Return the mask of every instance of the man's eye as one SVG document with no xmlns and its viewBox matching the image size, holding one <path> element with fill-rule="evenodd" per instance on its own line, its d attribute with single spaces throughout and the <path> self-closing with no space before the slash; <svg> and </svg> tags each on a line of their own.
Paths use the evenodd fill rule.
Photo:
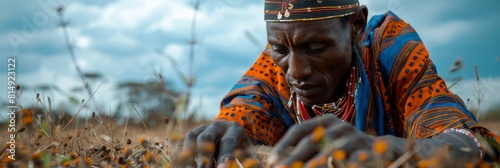
<svg viewBox="0 0 500 168">
<path fill-rule="evenodd" d="M 311 43 L 306 47 L 308 47 L 308 51 L 310 52 L 317 53 L 321 52 L 326 48 L 326 44 L 318 43 Z"/>
<path fill-rule="evenodd" d="M 281 54 L 287 54 L 288 52 L 288 48 L 284 46 L 280 45 L 271 45 L 271 47 L 274 53 L 275 52 Z"/>
</svg>

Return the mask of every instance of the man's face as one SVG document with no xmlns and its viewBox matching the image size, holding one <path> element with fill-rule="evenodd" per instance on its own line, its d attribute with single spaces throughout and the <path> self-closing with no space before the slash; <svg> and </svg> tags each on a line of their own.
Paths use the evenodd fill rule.
<svg viewBox="0 0 500 168">
<path fill-rule="evenodd" d="M 351 45 L 351 35 L 350 26 L 343 26 L 340 19 L 330 19 L 325 20 L 306 22 L 291 22 L 287 23 L 267 22 L 267 34 L 268 42 L 271 46 L 272 59 L 286 74 L 287 81 L 300 100 L 307 105 L 321 104 L 334 101 L 339 96 L 338 93 L 343 92 L 346 87 L 343 79 L 347 73 L 349 73 L 352 58 Z"/>
</svg>

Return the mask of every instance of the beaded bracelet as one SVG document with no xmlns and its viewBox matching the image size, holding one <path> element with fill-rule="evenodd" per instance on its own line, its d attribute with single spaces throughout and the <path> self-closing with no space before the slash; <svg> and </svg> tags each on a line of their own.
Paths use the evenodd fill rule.
<svg viewBox="0 0 500 168">
<path fill-rule="evenodd" d="M 480 158 L 482 158 L 482 154 L 481 145 L 476 137 L 469 131 L 465 129 L 449 128 L 451 129 L 447 129 L 442 132 L 444 133 L 455 132 L 462 133 L 470 137 L 474 141 L 477 146 L 479 150 Z"/>
</svg>

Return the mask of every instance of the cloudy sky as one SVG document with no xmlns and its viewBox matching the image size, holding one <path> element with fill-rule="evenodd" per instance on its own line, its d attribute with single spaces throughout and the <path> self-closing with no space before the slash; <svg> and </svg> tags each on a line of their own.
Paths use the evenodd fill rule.
<svg viewBox="0 0 500 168">
<path fill-rule="evenodd" d="M 102 74 L 105 80 L 95 97 L 97 101 L 107 109 L 114 109 L 119 99 L 115 90 L 116 84 L 129 81 L 146 81 L 154 78 L 152 72 L 162 72 L 167 80 L 171 81 L 176 89 L 183 89 L 181 81 L 172 71 L 172 66 L 165 57 L 160 56 L 154 51 L 159 50 L 172 56 L 179 64 L 181 70 L 186 72 L 189 49 L 187 45 L 190 37 L 190 29 L 193 10 L 191 0 L 59 0 L 0 0 L 0 56 L 6 60 L 0 62 L 0 67 L 7 67 L 6 62 L 7 57 L 17 57 L 17 83 L 22 85 L 24 89 L 19 103 L 26 106 L 35 103 L 34 89 L 38 86 L 46 84 L 56 84 L 69 94 L 76 94 L 78 99 L 86 99 L 87 95 L 72 93 L 71 89 L 82 84 L 65 47 L 64 37 L 61 29 L 57 27 L 59 18 L 55 12 L 55 6 L 59 4 L 64 6 L 65 17 L 70 24 L 69 29 L 70 38 L 76 46 L 77 63 L 84 72 L 93 72 Z M 489 108 L 500 101 L 495 95 L 500 94 L 500 52 L 496 50 L 500 34 L 500 24 L 496 7 L 500 5 L 499 0 L 485 0 L 475 4 L 469 0 L 392 0 L 374 1 L 362 0 L 361 3 L 367 5 L 371 16 L 391 10 L 413 26 L 421 36 L 443 78 L 450 79 L 456 76 L 463 76 L 464 80 L 451 89 L 464 99 L 475 99 L 474 65 L 477 64 L 482 81 L 484 97 L 483 109 Z M 199 43 L 196 47 L 195 53 L 194 72 L 197 78 L 193 94 L 193 105 L 203 105 L 202 115 L 211 118 L 217 115 L 220 100 L 253 62 L 265 45 L 265 23 L 263 19 L 263 1 L 228 0 L 203 0 L 197 15 L 197 35 Z M 447 73 L 455 59 L 461 59 L 464 65 L 463 69 L 453 74 Z M 66 102 L 68 97 L 56 92 L 46 92 L 43 96 L 50 96 L 54 102 Z M 0 79 L 8 80 L 6 70 L 0 72 Z M 103 80 L 92 83 L 94 89 Z M 6 88 L 6 82 L 0 82 L 0 87 Z M 8 99 L 0 96 L 1 102 Z"/>
</svg>

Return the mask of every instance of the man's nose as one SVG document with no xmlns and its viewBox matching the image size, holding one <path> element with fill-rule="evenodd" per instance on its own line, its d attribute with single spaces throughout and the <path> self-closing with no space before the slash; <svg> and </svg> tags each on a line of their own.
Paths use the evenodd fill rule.
<svg viewBox="0 0 500 168">
<path fill-rule="evenodd" d="M 289 67 L 288 65 L 287 75 L 295 80 L 301 81 L 308 77 L 312 74 L 312 68 L 308 59 L 307 60 L 307 56 L 303 55 L 293 52 L 291 52 L 290 55 L 288 62 Z"/>
</svg>

